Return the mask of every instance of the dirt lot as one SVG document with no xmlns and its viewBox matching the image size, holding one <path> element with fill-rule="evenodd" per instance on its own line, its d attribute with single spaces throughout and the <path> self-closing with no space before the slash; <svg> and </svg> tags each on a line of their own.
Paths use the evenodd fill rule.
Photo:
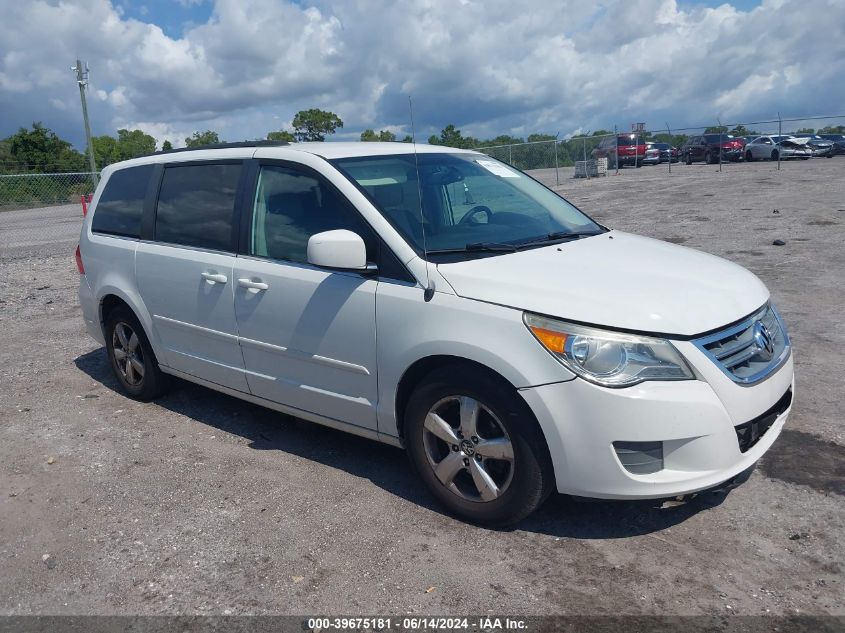
<svg viewBox="0 0 845 633">
<path fill-rule="evenodd" d="M 310 613 L 713 614 L 844 614 L 845 530 L 845 430 L 841 417 L 845 292 L 845 158 L 784 164 L 780 174 L 770 162 L 717 167 L 701 165 L 626 169 L 620 175 L 582 182 L 563 169 L 560 191 L 587 212 L 611 226 L 706 250 L 751 268 L 769 287 L 794 336 L 798 388 L 788 428 L 745 485 L 726 495 L 705 495 L 685 504 L 663 507 L 655 503 L 580 503 L 555 495 L 538 513 L 511 531 L 491 531 L 467 525 L 444 515 L 415 480 L 401 451 L 292 419 L 183 382 L 158 404 L 138 404 L 116 393 L 104 351 L 85 336 L 76 299 L 77 276 L 72 256 L 79 219 L 77 207 L 0 213 L 0 614 Z"/>
</svg>

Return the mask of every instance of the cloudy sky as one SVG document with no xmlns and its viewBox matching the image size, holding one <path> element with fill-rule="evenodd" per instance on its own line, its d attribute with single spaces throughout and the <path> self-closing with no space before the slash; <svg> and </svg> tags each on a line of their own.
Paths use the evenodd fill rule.
<svg viewBox="0 0 845 633">
<path fill-rule="evenodd" d="M 703 0 L 107 0 L 0 0 L 0 138 L 38 119 L 81 147 L 83 139 L 79 96 L 70 66 L 78 55 L 91 67 L 89 101 L 94 134 L 114 133 L 119 127 L 139 128 L 179 146 L 193 130 L 216 129 L 224 140 L 252 139 L 288 126 L 296 110 L 316 106 L 339 113 L 346 126 L 335 138 L 356 138 L 363 128 L 388 128 L 402 135 L 408 130 L 408 95 L 413 94 L 418 136 L 426 137 L 451 122 L 475 137 L 538 132 L 569 134 L 645 121 L 651 127 L 696 125 L 716 120 L 735 122 L 815 114 L 842 114 L 845 109 L 845 0 L 733 0 L 725 3 Z"/>
</svg>

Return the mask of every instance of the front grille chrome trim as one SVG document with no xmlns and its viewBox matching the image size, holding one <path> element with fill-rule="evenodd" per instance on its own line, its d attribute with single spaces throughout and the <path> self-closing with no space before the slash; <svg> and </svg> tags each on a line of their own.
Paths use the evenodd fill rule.
<svg viewBox="0 0 845 633">
<path fill-rule="evenodd" d="M 784 364 L 791 354 L 791 343 L 786 329 L 779 314 L 771 304 L 767 303 L 747 318 L 727 328 L 691 341 L 706 356 L 727 376 L 734 382 L 742 386 L 751 386 L 764 380 L 774 373 Z M 775 356 L 757 371 L 749 373 L 752 361 L 761 350 L 754 341 L 752 329 L 758 321 L 766 323 L 770 330 L 777 329 L 771 333 L 778 337 Z M 749 363 L 745 373 L 740 373 L 746 363 Z"/>
</svg>

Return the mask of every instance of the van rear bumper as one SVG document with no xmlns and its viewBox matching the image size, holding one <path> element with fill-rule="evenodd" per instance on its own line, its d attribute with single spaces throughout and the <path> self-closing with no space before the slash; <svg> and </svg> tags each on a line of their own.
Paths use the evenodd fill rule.
<svg viewBox="0 0 845 633">
<path fill-rule="evenodd" d="M 79 303 L 81 307 L 83 319 L 87 332 L 91 337 L 102 345 L 106 345 L 99 316 L 99 305 L 87 281 L 85 275 L 81 275 L 78 293 Z"/>
</svg>

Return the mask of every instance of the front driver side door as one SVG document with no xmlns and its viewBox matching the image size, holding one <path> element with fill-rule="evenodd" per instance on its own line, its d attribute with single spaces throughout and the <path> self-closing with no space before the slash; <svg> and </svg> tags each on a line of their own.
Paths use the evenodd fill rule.
<svg viewBox="0 0 845 633">
<path fill-rule="evenodd" d="M 252 209 L 233 275 L 236 315 L 249 388 L 254 395 L 304 411 L 375 430 L 377 400 L 375 302 L 377 279 L 366 274 L 322 269 L 307 263 L 306 248 L 310 235 L 333 229 L 348 229 L 360 234 L 368 244 L 368 254 L 372 254 L 373 234 L 348 201 L 319 175 L 303 166 L 267 162 L 257 168 Z"/>
</svg>

